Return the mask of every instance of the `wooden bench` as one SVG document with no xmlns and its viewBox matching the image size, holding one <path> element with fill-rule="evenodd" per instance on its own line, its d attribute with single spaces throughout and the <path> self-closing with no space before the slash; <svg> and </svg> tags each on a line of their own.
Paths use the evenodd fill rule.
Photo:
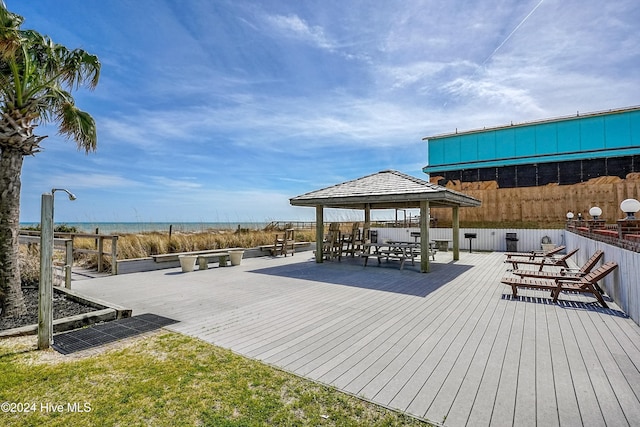
<svg viewBox="0 0 640 427">
<path fill-rule="evenodd" d="M 448 251 L 449 243 L 453 241 L 445 239 L 444 239 L 434 239 L 435 245 L 438 251 L 439 250 L 443 252 L 447 252 Z"/>
<path fill-rule="evenodd" d="M 273 254 L 273 253 L 276 249 L 276 246 L 273 244 L 270 245 L 264 245 L 258 246 L 258 247 L 262 253 L 263 252 L 267 251 Z M 310 242 L 295 242 L 294 245 L 294 249 L 300 247 L 308 246 L 312 243 Z"/>
<path fill-rule="evenodd" d="M 151 258 L 153 258 L 154 262 L 160 263 L 165 262 L 179 262 L 179 255 L 213 255 L 221 253 L 226 253 L 227 257 L 229 251 L 238 250 L 244 250 L 244 248 L 224 248 L 226 249 L 210 250 L 206 250 L 186 252 L 175 253 L 165 254 L 151 255 Z"/>
<path fill-rule="evenodd" d="M 230 255 L 229 252 L 216 252 L 212 253 L 201 254 L 197 256 L 197 263 L 199 267 L 199 270 L 204 270 L 208 269 L 208 263 L 217 258 L 220 267 L 227 267 L 227 259 Z"/>
<path fill-rule="evenodd" d="M 404 266 L 406 260 L 410 259 L 413 265 L 415 265 L 414 259 L 415 259 L 413 255 L 407 254 L 406 255 L 401 252 L 390 250 L 381 250 L 375 253 L 361 253 L 360 257 L 364 258 L 364 265 L 366 268 L 368 261 L 368 257 L 376 257 L 378 260 L 378 264 L 381 264 L 381 259 L 386 257 L 387 261 L 391 259 L 400 261 L 400 270 L 402 270 Z"/>
</svg>

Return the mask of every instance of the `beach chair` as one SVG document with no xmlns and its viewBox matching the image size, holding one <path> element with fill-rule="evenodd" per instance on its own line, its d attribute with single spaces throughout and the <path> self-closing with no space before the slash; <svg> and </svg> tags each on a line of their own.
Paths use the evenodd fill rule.
<svg viewBox="0 0 640 427">
<path fill-rule="evenodd" d="M 573 270 L 569 268 L 563 268 L 559 271 L 555 271 L 525 270 L 516 270 L 512 271 L 513 274 L 522 277 L 528 277 L 552 279 L 558 278 L 575 279 L 579 279 L 587 274 L 591 272 L 591 271 L 604 255 L 603 250 L 597 250 L 589 259 L 586 263 L 577 270 Z"/>
<path fill-rule="evenodd" d="M 513 257 L 527 258 L 531 260 L 538 258 L 552 257 L 567 248 L 564 246 L 558 246 L 548 251 L 542 251 L 520 252 L 516 252 L 506 253 L 507 261 Z"/>
<path fill-rule="evenodd" d="M 597 283 L 611 272 L 617 268 L 617 263 L 613 262 L 607 262 L 578 280 L 574 280 L 563 278 L 555 278 L 554 280 L 507 277 L 501 278 L 501 283 L 511 286 L 513 297 L 517 298 L 517 288 L 525 288 L 545 290 L 550 290 L 553 302 L 557 302 L 559 294 L 566 291 L 584 293 L 590 293 L 594 295 L 598 301 L 604 308 L 608 307 L 602 296 L 600 289 Z"/>
<path fill-rule="evenodd" d="M 539 271 L 542 271 L 545 266 L 552 266 L 569 268 L 567 260 L 580 249 L 576 248 L 566 254 L 556 258 L 554 257 L 546 257 L 539 260 L 511 259 L 505 260 L 505 263 L 511 263 L 513 270 L 517 270 L 519 264 L 539 266 Z"/>
</svg>

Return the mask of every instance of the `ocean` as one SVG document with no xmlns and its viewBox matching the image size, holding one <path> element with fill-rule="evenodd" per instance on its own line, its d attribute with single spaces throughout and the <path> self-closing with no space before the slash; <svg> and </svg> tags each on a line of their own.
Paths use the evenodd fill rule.
<svg viewBox="0 0 640 427">
<path fill-rule="evenodd" d="M 259 230 L 264 228 L 270 223 L 264 222 L 189 222 L 83 222 L 56 222 L 55 226 L 63 225 L 76 228 L 78 232 L 91 233 L 95 233 L 97 228 L 100 234 L 129 234 L 149 232 L 164 232 L 168 233 L 171 227 L 172 232 L 203 232 L 215 229 L 229 229 L 234 230 L 238 228 Z M 20 224 L 21 228 L 36 227 L 40 225 L 39 223 L 32 223 L 26 222 Z"/>
</svg>

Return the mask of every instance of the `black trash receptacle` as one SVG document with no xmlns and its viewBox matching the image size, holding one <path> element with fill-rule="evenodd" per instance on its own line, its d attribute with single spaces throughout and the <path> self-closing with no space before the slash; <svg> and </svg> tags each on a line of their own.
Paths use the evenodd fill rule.
<svg viewBox="0 0 640 427">
<path fill-rule="evenodd" d="M 370 233 L 370 239 L 371 243 L 377 243 L 377 240 L 378 234 L 377 230 L 371 230 Z"/>
<path fill-rule="evenodd" d="M 506 233 L 506 248 L 507 252 L 516 252 L 518 251 L 517 247 L 518 245 L 517 243 L 519 239 L 517 237 L 517 233 Z"/>
</svg>

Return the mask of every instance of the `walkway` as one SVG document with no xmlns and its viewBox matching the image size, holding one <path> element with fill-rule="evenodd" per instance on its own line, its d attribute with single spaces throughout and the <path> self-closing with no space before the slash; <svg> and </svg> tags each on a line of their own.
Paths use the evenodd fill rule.
<svg viewBox="0 0 640 427">
<path fill-rule="evenodd" d="M 451 264 L 451 253 L 438 253 L 430 274 L 421 274 L 413 267 L 377 267 L 375 262 L 366 268 L 353 261 L 314 263 L 309 251 L 290 257 L 245 259 L 241 266 L 211 269 L 184 274 L 177 269 L 107 277 L 73 282 L 73 288 L 84 293 L 133 308 L 135 314 L 152 313 L 181 321 L 166 328 L 181 332 L 382 404 L 449 426 L 523 426 L 636 425 L 640 419 L 640 328 L 611 303 L 611 309 L 602 309 L 587 296 L 560 295 L 564 302 L 555 306 L 544 292 L 523 290 L 518 300 L 511 300 L 508 287 L 499 283 L 507 268 L 503 253 L 461 253 L 461 261 Z"/>
</svg>

